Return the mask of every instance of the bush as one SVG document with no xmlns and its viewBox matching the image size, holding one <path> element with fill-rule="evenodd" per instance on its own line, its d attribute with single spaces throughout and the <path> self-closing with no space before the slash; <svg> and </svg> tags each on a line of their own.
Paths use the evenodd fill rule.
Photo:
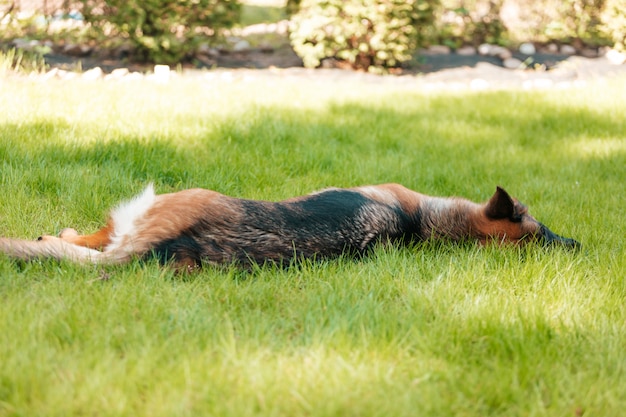
<svg viewBox="0 0 626 417">
<path fill-rule="evenodd" d="M 411 58 L 411 54 L 422 43 L 424 30 L 433 23 L 434 15 L 434 7 L 438 4 L 437 0 L 302 0 L 299 11 L 292 18 L 290 39 L 295 52 L 300 56 L 307 67 L 317 67 L 326 58 L 336 58 L 350 64 L 353 68 L 374 71 L 379 71 L 396 66 Z"/>
<path fill-rule="evenodd" d="M 180 1 L 162 0 L 149 0 L 140 2 L 135 0 L 82 0 L 84 14 L 86 22 L 90 23 L 99 35 L 107 38 L 114 37 L 126 39 L 130 42 L 137 58 L 154 62 L 170 64 L 179 62 L 196 49 L 201 35 L 213 37 L 217 35 L 221 29 L 231 26 L 239 21 L 240 5 L 237 0 L 184 0 Z"/>
<path fill-rule="evenodd" d="M 566 0 L 561 2 L 560 6 L 557 10 L 558 14 L 558 19 L 554 20 L 547 25 L 546 30 L 546 35 L 551 39 L 557 39 L 569 41 L 576 39 L 580 40 L 587 44 L 593 45 L 603 43 L 602 36 L 600 32 L 601 19 L 600 16 L 605 4 L 606 0 Z"/>
<path fill-rule="evenodd" d="M 520 41 L 528 41 L 570 43 L 592 45 L 599 45 L 606 44 L 607 39 L 601 32 L 601 16 L 607 0 L 516 0 L 505 2 L 508 9 L 505 23 L 513 39 Z"/>
<path fill-rule="evenodd" d="M 290 16 L 298 12 L 298 11 L 300 7 L 301 0 L 287 0 L 285 8 L 288 15 Z"/>
<path fill-rule="evenodd" d="M 601 32 L 610 42 L 614 48 L 620 51 L 626 51 L 626 0 L 608 0 L 601 18 L 602 20 Z"/>
<path fill-rule="evenodd" d="M 464 45 L 472 45 L 477 46 L 484 43 L 504 45 L 508 42 L 507 30 L 500 15 L 504 0 L 443 0 L 441 8 L 437 15 L 435 42 L 455 48 Z"/>
</svg>

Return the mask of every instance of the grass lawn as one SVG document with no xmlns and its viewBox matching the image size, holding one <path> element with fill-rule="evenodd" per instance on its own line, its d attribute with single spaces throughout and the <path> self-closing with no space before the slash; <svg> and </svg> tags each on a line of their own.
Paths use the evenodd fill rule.
<svg viewBox="0 0 626 417">
<path fill-rule="evenodd" d="M 626 170 L 626 85 L 622 80 L 569 90 L 423 94 L 419 89 L 384 85 L 267 79 L 238 81 L 183 79 L 165 85 L 148 82 L 38 82 L 25 79 L 0 79 L 0 236 L 32 238 L 70 226 L 87 233 L 101 226 L 109 208 L 154 181 L 158 193 L 199 186 L 246 198 L 281 199 L 326 187 L 395 182 L 432 195 L 460 195 L 480 202 L 490 197 L 498 183 L 531 207 L 531 212 L 555 232 L 581 241 L 582 252 L 425 244 L 413 249 L 380 247 L 365 261 L 341 259 L 280 270 L 267 266 L 246 274 L 235 269 L 208 269 L 183 277 L 152 263 L 110 267 L 83 267 L 51 261 L 20 264 L 0 255 L 0 416 L 574 416 L 621 416 L 626 408 L 626 224 L 624 217 Z"/>
</svg>

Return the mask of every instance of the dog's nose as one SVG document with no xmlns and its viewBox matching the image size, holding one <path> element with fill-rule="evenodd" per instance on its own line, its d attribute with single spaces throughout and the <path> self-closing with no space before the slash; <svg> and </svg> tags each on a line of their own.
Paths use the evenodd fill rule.
<svg viewBox="0 0 626 417">
<path fill-rule="evenodd" d="M 559 236 L 560 240 L 556 242 L 570 249 L 579 249 L 582 247 L 581 243 L 575 240 L 574 239 L 561 237 Z"/>
</svg>

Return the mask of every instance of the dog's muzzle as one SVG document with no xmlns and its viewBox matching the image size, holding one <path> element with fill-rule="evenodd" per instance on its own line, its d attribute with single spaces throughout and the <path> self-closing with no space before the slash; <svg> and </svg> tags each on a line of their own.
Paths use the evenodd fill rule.
<svg viewBox="0 0 626 417">
<path fill-rule="evenodd" d="M 548 228 L 545 225 L 541 224 L 539 234 L 540 237 L 546 245 L 556 245 L 566 247 L 570 249 L 580 249 L 582 245 L 577 241 L 573 239 L 560 236 L 553 232 Z"/>
</svg>

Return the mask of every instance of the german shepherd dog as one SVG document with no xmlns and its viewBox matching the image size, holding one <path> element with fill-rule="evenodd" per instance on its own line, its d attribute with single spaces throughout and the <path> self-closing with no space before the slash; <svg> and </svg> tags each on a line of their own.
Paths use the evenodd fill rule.
<svg viewBox="0 0 626 417">
<path fill-rule="evenodd" d="M 278 202 L 257 201 L 230 197 L 211 190 L 191 189 L 169 194 L 155 195 L 152 184 L 143 193 L 113 210 L 106 225 L 94 234 L 80 235 L 72 228 L 62 230 L 58 237 L 44 236 L 34 241 L 0 238 L 0 252 L 17 259 L 54 258 L 83 263 L 106 264 L 121 264 L 136 258 L 142 259 L 155 257 L 164 263 L 173 262 L 175 267 L 192 270 L 205 262 L 211 264 L 238 264 L 244 267 L 271 262 L 283 265 L 299 259 L 325 259 L 343 254 L 358 255 L 366 253 L 376 242 L 394 242 L 405 244 L 433 239 L 442 239 L 453 242 L 468 241 L 522 244 L 529 242 L 560 245 L 570 248 L 579 247 L 578 241 L 557 235 L 529 214 L 526 207 L 499 187 L 487 203 L 479 204 L 464 199 L 432 197 L 412 191 L 397 183 L 344 189 L 334 188 Z"/>
</svg>

